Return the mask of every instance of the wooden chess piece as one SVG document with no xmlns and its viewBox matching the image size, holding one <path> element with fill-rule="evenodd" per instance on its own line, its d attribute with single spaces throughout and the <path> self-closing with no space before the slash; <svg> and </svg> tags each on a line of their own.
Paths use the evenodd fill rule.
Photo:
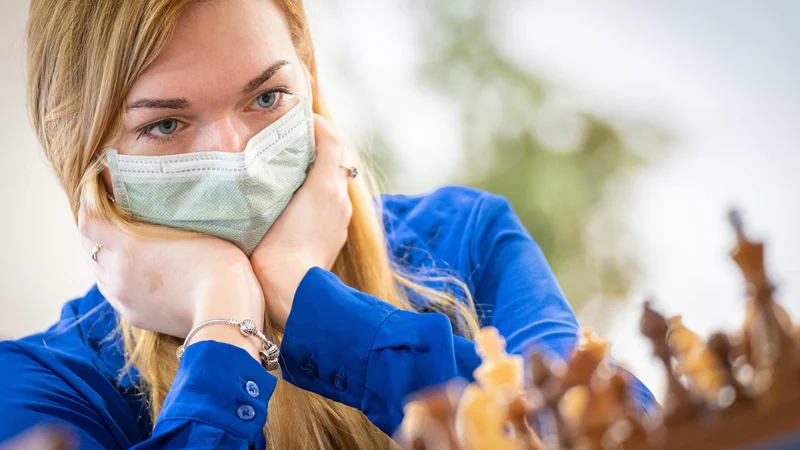
<svg viewBox="0 0 800 450">
<path fill-rule="evenodd" d="M 412 450 L 429 450 L 425 442 L 427 412 L 423 403 L 417 400 L 409 402 L 404 406 L 404 415 L 402 423 L 395 434 L 394 438 L 402 448 Z"/>
<path fill-rule="evenodd" d="M 459 380 L 454 380 L 443 386 L 429 388 L 412 395 L 404 408 L 404 418 L 395 436 L 396 440 L 405 448 L 436 450 L 460 450 L 454 426 L 454 421 L 456 414 L 456 407 L 463 389 L 463 382 Z"/>
<path fill-rule="evenodd" d="M 708 342 L 708 348 L 717 358 L 724 377 L 724 384 L 715 401 L 718 408 L 729 409 L 750 408 L 753 402 L 752 396 L 744 386 L 736 378 L 731 360 L 732 346 L 728 337 L 725 333 L 719 332 L 710 336 Z M 725 398 L 725 392 L 732 392 L 733 398 L 729 399 Z"/>
<path fill-rule="evenodd" d="M 737 236 L 737 246 L 731 253 L 731 257 L 739 267 L 746 281 L 749 301 L 743 332 L 746 353 L 755 371 L 755 386 L 759 402 L 765 405 L 771 405 L 783 401 L 786 397 L 800 394 L 800 348 L 794 337 L 794 331 L 787 312 L 773 300 L 774 287 L 766 274 L 764 262 L 764 246 L 762 242 L 750 241 L 744 233 L 741 217 L 736 211 L 732 211 L 729 216 Z"/>
<path fill-rule="evenodd" d="M 678 315 L 668 319 L 669 327 L 667 335 L 667 342 L 676 360 L 675 370 L 678 375 L 686 376 L 690 391 L 712 403 L 723 385 L 723 376 L 716 358 L 707 348 L 705 341 L 683 324 L 682 316 Z"/>
<path fill-rule="evenodd" d="M 477 351 L 484 362 L 473 372 L 475 379 L 486 392 L 492 393 L 502 385 L 512 385 L 518 394 L 522 394 L 524 385 L 524 362 L 522 357 L 518 355 L 510 355 L 505 352 L 505 341 L 496 328 L 492 327 L 486 327 L 480 330 L 477 342 Z"/>
<path fill-rule="evenodd" d="M 702 412 L 702 406 L 700 400 L 680 383 L 672 367 L 670 350 L 666 340 L 668 329 L 668 324 L 665 318 L 652 309 L 650 301 L 645 301 L 640 324 L 640 332 L 651 341 L 654 355 L 661 361 L 665 369 L 667 377 L 667 394 L 664 406 L 664 421 L 667 426 L 695 418 Z"/>
<path fill-rule="evenodd" d="M 458 450 L 460 447 L 454 426 L 454 420 L 456 416 L 457 405 L 461 394 L 461 389 L 453 384 L 449 384 L 443 389 L 436 389 L 421 398 L 421 401 L 426 405 L 428 415 L 437 428 L 444 436 L 439 445 L 434 446 L 428 445 L 428 449 Z"/>
<path fill-rule="evenodd" d="M 601 339 L 595 334 L 591 328 L 587 328 L 582 331 L 580 340 L 572 354 L 563 377 L 561 377 L 561 389 L 566 390 L 579 385 L 588 385 L 593 374 L 601 364 L 607 363 L 609 344 L 607 341 Z"/>
<path fill-rule="evenodd" d="M 489 393 L 476 384 L 470 384 L 465 390 L 459 403 L 455 419 L 456 425 L 455 430 L 461 447 L 465 450 L 481 450 L 486 449 L 509 450 L 517 450 L 514 441 L 504 430 L 504 426 L 507 421 L 502 405 Z"/>
<path fill-rule="evenodd" d="M 528 412 L 530 408 L 524 398 L 516 393 L 507 386 L 503 386 L 501 394 L 505 398 L 506 402 L 505 408 L 506 412 L 506 422 L 511 424 L 514 431 L 514 436 L 519 443 L 518 447 L 522 450 L 544 450 L 544 445 L 535 432 L 528 423 Z"/>
<path fill-rule="evenodd" d="M 549 363 L 541 353 L 532 352 L 528 356 L 527 374 L 526 383 L 528 387 L 528 395 L 531 400 L 532 407 L 528 415 L 529 423 L 533 424 L 538 431 L 544 443 L 545 448 L 570 448 L 572 441 L 562 416 L 557 409 L 561 398 L 554 395 L 547 396 L 548 387 L 557 385 L 557 379 Z"/>
<path fill-rule="evenodd" d="M 71 430 L 59 425 L 41 425 L 23 433 L 19 436 L 0 446 L 0 450 L 27 450 L 31 449 L 42 450 L 70 450 L 78 448 L 77 438 Z"/>
<path fill-rule="evenodd" d="M 612 447 L 613 441 L 609 440 L 607 434 L 617 422 L 625 418 L 625 385 L 623 380 L 602 369 L 596 371 L 592 376 L 588 388 L 588 395 L 582 415 L 578 422 L 578 434 L 577 449 L 582 450 L 602 450 Z"/>
</svg>

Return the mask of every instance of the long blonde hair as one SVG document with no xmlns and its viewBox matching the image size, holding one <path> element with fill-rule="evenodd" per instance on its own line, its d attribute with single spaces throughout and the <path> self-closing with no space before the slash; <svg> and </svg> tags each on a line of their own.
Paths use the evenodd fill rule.
<svg viewBox="0 0 800 450">
<path fill-rule="evenodd" d="M 29 111 L 38 138 L 67 195 L 75 218 L 82 203 L 95 215 L 131 232 L 143 232 L 130 218 L 109 201 L 100 175 L 104 166 L 99 151 L 112 137 L 121 121 L 125 97 L 132 84 L 168 44 L 180 13 L 195 0 L 96 0 L 88 1 L 32 0 L 27 33 L 27 87 Z M 412 291 L 424 298 L 436 310 L 447 314 L 457 322 L 462 335 L 472 337 L 478 328 L 474 305 L 465 285 L 443 271 L 435 278 L 448 280 L 453 290 L 435 290 L 422 285 L 436 274 L 416 274 L 389 257 L 381 215 L 373 201 L 379 195 L 368 168 L 356 160 L 362 174 L 350 187 L 349 194 L 353 207 L 348 239 L 332 270 L 347 285 L 404 309 L 413 309 L 407 294 Z M 265 431 L 269 448 L 372 449 L 389 447 L 390 441 L 358 411 L 298 388 L 280 379 L 277 389 L 270 401 L 268 422 Z M 154 423 L 177 371 L 178 364 L 174 355 L 179 342 L 176 338 L 132 327 L 121 317 L 120 324 L 130 365 L 135 365 Z M 318 83 L 315 56 L 302 0 L 276 0 L 285 15 L 297 53 L 311 73 L 314 112 L 329 117 Z M 265 328 L 278 343 L 282 336 L 266 323 Z M 455 290 L 460 290 L 466 301 L 460 301 Z"/>
</svg>

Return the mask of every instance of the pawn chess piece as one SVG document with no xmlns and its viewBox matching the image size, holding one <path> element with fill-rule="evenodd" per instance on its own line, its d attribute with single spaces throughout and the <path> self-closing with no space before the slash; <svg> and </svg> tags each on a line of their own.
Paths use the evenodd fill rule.
<svg viewBox="0 0 800 450">
<path fill-rule="evenodd" d="M 705 341 L 683 324 L 682 317 L 678 315 L 668 319 L 669 327 L 667 335 L 667 342 L 676 360 L 675 372 L 680 376 L 686 376 L 689 388 L 692 392 L 710 402 L 715 401 L 717 395 L 723 384 L 723 376 L 716 358 L 707 348 Z"/>
<path fill-rule="evenodd" d="M 646 301 L 640 323 L 640 332 L 651 341 L 654 355 L 660 360 L 666 372 L 667 378 L 667 394 L 664 406 L 664 422 L 667 426 L 694 419 L 702 412 L 702 405 L 699 399 L 685 388 L 679 381 L 672 367 L 670 350 L 666 340 L 668 329 L 668 324 L 665 318 L 652 309 L 650 301 Z"/>
</svg>

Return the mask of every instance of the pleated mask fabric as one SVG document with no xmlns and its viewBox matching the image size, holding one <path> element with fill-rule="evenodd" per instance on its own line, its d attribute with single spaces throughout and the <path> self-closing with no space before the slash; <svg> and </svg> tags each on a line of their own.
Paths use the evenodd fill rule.
<svg viewBox="0 0 800 450">
<path fill-rule="evenodd" d="M 122 155 L 112 148 L 106 154 L 116 202 L 137 220 L 211 235 L 233 243 L 249 256 L 285 208 L 306 177 L 308 170 L 315 158 L 313 115 L 309 99 L 304 99 L 286 114 L 253 137 L 242 152 L 207 152 L 162 156 L 140 156 Z"/>
</svg>

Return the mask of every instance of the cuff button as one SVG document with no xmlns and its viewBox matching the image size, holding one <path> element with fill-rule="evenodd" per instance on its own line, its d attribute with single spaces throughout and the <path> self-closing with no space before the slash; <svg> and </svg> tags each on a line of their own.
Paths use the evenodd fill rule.
<svg viewBox="0 0 800 450">
<path fill-rule="evenodd" d="M 334 386 L 337 390 L 341 391 L 345 390 L 347 386 L 346 377 L 344 372 L 344 368 L 343 367 L 335 377 L 334 380 Z"/>
<path fill-rule="evenodd" d="M 246 384 L 246 390 L 249 395 L 253 398 L 257 398 L 259 395 L 259 390 L 258 385 L 254 382 L 249 380 Z"/>
<path fill-rule="evenodd" d="M 238 408 L 237 413 L 238 417 L 242 420 L 247 421 L 252 420 L 256 415 L 255 411 L 253 407 L 249 405 L 243 405 Z"/>
</svg>

